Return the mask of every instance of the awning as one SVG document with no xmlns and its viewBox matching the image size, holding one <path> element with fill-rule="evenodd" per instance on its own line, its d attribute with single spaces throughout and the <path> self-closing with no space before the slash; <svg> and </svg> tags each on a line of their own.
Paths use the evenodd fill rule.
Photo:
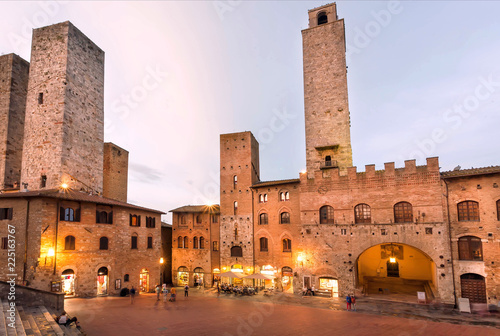
<svg viewBox="0 0 500 336">
<path fill-rule="evenodd" d="M 246 278 L 244 279 L 257 279 L 266 280 L 270 280 L 274 279 L 274 276 L 267 275 L 258 273 L 244 277 Z"/>
<path fill-rule="evenodd" d="M 243 278 L 243 274 L 231 272 L 232 271 L 229 271 L 224 273 L 218 274 L 220 277 L 237 278 Z"/>
</svg>

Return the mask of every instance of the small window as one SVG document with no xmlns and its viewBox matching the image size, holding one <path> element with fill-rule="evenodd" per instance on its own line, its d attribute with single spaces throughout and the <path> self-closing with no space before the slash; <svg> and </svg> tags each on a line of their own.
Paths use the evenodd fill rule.
<svg viewBox="0 0 500 336">
<path fill-rule="evenodd" d="M 341 235 L 347 235 L 347 229 L 341 229 Z"/>
<path fill-rule="evenodd" d="M 65 237 L 65 250 L 75 250 L 75 237 L 73 236 L 69 236 Z"/>
<path fill-rule="evenodd" d="M 147 239 L 147 247 L 148 249 L 152 249 L 153 247 L 153 238 L 152 236 L 148 236 Z"/>
<path fill-rule="evenodd" d="M 233 205 L 233 209 L 235 217 L 237 214 L 238 207 L 238 203 L 236 200 Z"/>
<path fill-rule="evenodd" d="M 483 260 L 482 251 L 482 243 L 480 238 L 472 236 L 466 236 L 460 238 L 458 242 L 459 256 L 459 260 L 466 260 L 481 261 Z"/>
<path fill-rule="evenodd" d="M 290 213 L 288 212 L 282 212 L 280 215 L 280 223 L 283 224 L 289 224 L 290 222 Z"/>
<path fill-rule="evenodd" d="M 413 222 L 413 217 L 412 206 L 410 203 L 406 202 L 400 202 L 394 205 L 394 219 L 395 223 L 409 223 Z"/>
<path fill-rule="evenodd" d="M 137 235 L 133 235 L 132 237 L 131 235 L 131 249 L 138 249 L 138 239 Z"/>
<path fill-rule="evenodd" d="M 291 252 L 292 248 L 292 243 L 290 239 L 285 238 L 284 240 L 283 238 L 283 252 Z"/>
<path fill-rule="evenodd" d="M 186 216 L 184 215 L 180 215 L 180 224 L 185 225 L 186 223 Z"/>
<path fill-rule="evenodd" d="M 381 235 L 387 235 L 387 229 L 381 229 Z"/>
<path fill-rule="evenodd" d="M 124 282 L 129 282 L 129 274 L 125 274 L 124 277 Z"/>
<path fill-rule="evenodd" d="M 354 207 L 355 214 L 355 223 L 371 223 L 371 209 L 369 205 L 365 204 L 359 204 Z"/>
<path fill-rule="evenodd" d="M 478 221 L 480 220 L 479 215 L 479 209 L 478 202 L 472 201 L 464 201 L 457 204 L 458 212 L 458 220 L 461 221 Z"/>
<path fill-rule="evenodd" d="M 130 226 L 139 227 L 140 227 L 140 216 L 138 215 L 134 215 L 130 214 Z"/>
<path fill-rule="evenodd" d="M 99 243 L 99 249 L 102 250 L 108 250 L 108 242 L 109 242 L 107 237 L 101 237 Z"/>
<path fill-rule="evenodd" d="M 12 220 L 13 212 L 13 208 L 0 208 L 0 220 Z"/>
<path fill-rule="evenodd" d="M 433 233 L 433 229 L 431 228 L 425 228 L 425 234 L 432 234 Z"/>
<path fill-rule="evenodd" d="M 38 95 L 38 104 L 43 104 L 43 94 L 41 91 Z"/>
<path fill-rule="evenodd" d="M 325 159 L 325 167 L 331 167 L 332 165 L 332 161 L 331 156 L 326 156 Z"/>
<path fill-rule="evenodd" d="M 96 211 L 96 223 L 105 224 L 112 224 L 113 222 L 113 215 L 112 211 L 108 212 L 104 211 Z"/>
<path fill-rule="evenodd" d="M 268 214 L 266 213 L 261 213 L 259 216 L 259 224 L 262 225 L 267 225 L 268 223 Z"/>
<path fill-rule="evenodd" d="M 242 248 L 239 246 L 235 246 L 231 247 L 231 257 L 243 257 Z"/>
<path fill-rule="evenodd" d="M 496 204 L 497 210 L 497 220 L 499 220 L 500 222 L 500 200 L 497 200 Z"/>
<path fill-rule="evenodd" d="M 46 186 L 47 181 L 47 177 L 46 175 L 42 175 L 41 177 L 41 181 L 40 186 L 41 188 L 45 188 Z"/>
<path fill-rule="evenodd" d="M 1 240 L 1 249 L 8 249 L 8 237 L 2 237 Z"/>
<path fill-rule="evenodd" d="M 184 242 L 184 247 L 185 249 L 189 248 L 188 243 L 188 238 L 186 235 L 183 240 Z"/>
<path fill-rule="evenodd" d="M 184 247 L 183 243 L 184 241 L 182 236 L 179 236 L 178 239 L 178 248 L 182 248 Z"/>
<path fill-rule="evenodd" d="M 263 252 L 267 252 L 268 250 L 268 239 L 264 237 L 260 238 L 260 251 Z"/>
<path fill-rule="evenodd" d="M 152 217 L 146 216 L 146 227 L 149 228 L 155 228 L 155 217 Z"/>
<path fill-rule="evenodd" d="M 290 199 L 289 192 L 287 191 L 285 192 L 281 192 L 280 195 L 280 201 L 288 201 Z"/>
<path fill-rule="evenodd" d="M 201 215 L 197 215 L 196 218 L 196 224 L 202 224 L 202 217 Z"/>
<path fill-rule="evenodd" d="M 219 251 L 219 248 L 218 241 L 213 241 L 213 251 Z"/>
<path fill-rule="evenodd" d="M 200 249 L 204 249 L 205 241 L 204 237 L 200 237 L 199 241 L 199 245 Z"/>
<path fill-rule="evenodd" d="M 212 217 L 212 223 L 218 223 L 218 215 L 212 215 L 211 219 Z"/>
<path fill-rule="evenodd" d="M 236 189 L 237 187 L 238 180 L 237 175 L 234 175 L 233 178 L 233 189 Z"/>
<path fill-rule="evenodd" d="M 328 23 L 328 18 L 326 13 L 324 12 L 320 12 L 318 15 L 317 24 L 320 25 Z"/>
<path fill-rule="evenodd" d="M 195 236 L 193 239 L 193 247 L 194 249 L 198 249 L 199 248 L 198 243 L 198 237 Z"/>
<path fill-rule="evenodd" d="M 259 197 L 259 203 L 266 203 L 268 201 L 268 197 L 267 194 L 260 194 Z"/>
<path fill-rule="evenodd" d="M 320 208 L 320 224 L 334 224 L 334 211 L 333 207 L 326 205 Z"/>
<path fill-rule="evenodd" d="M 68 207 L 67 208 L 61 207 L 60 210 L 60 219 L 61 221 L 78 222 L 80 221 L 80 209 L 75 209 Z"/>
</svg>

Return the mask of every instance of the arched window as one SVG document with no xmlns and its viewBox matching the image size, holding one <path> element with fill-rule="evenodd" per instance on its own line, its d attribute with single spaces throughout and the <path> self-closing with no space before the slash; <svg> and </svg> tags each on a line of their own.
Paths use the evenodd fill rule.
<svg viewBox="0 0 500 336">
<path fill-rule="evenodd" d="M 327 14 L 325 12 L 321 12 L 319 13 L 317 18 L 318 18 L 317 24 L 320 25 L 328 23 L 328 21 Z"/>
<path fill-rule="evenodd" d="M 290 239 L 286 238 L 284 239 L 283 240 L 283 252 L 291 252 L 292 248 L 292 241 Z"/>
<path fill-rule="evenodd" d="M 280 192 L 280 201 L 288 201 L 289 199 L 289 192 L 287 191 L 285 192 Z"/>
<path fill-rule="evenodd" d="M 394 219 L 395 223 L 409 223 L 413 222 L 413 217 L 412 206 L 410 203 L 406 202 L 400 202 L 394 205 Z"/>
<path fill-rule="evenodd" d="M 193 239 L 193 247 L 194 249 L 198 249 L 199 248 L 198 243 L 198 237 L 195 236 Z"/>
<path fill-rule="evenodd" d="M 331 156 L 327 155 L 329 156 L 325 156 L 325 167 L 331 167 L 332 165 L 332 161 Z"/>
<path fill-rule="evenodd" d="M 146 227 L 149 228 L 155 228 L 155 217 L 152 217 L 146 216 Z"/>
<path fill-rule="evenodd" d="M 181 224 L 185 225 L 186 223 L 186 216 L 184 215 L 180 215 L 180 224 Z"/>
<path fill-rule="evenodd" d="M 75 237 L 70 235 L 70 236 L 65 237 L 65 250 L 75 250 Z"/>
<path fill-rule="evenodd" d="M 70 208 L 65 208 L 64 215 L 65 216 L 64 220 L 67 221 L 74 221 L 74 209 Z"/>
<path fill-rule="evenodd" d="M 140 215 L 135 215 L 135 214 L 133 215 L 131 214 L 129 215 L 130 219 L 130 226 L 135 226 L 139 227 L 140 225 Z"/>
<path fill-rule="evenodd" d="M 137 234 L 133 234 L 131 237 L 131 249 L 138 249 L 138 238 Z"/>
<path fill-rule="evenodd" d="M 268 201 L 268 197 L 267 194 L 260 194 L 259 197 L 259 203 L 266 203 Z"/>
<path fill-rule="evenodd" d="M 497 210 L 497 220 L 499 220 L 500 222 L 500 200 L 497 200 L 496 204 Z"/>
<path fill-rule="evenodd" d="M 108 242 L 109 242 L 107 237 L 101 237 L 99 243 L 99 249 L 102 250 L 108 250 Z"/>
<path fill-rule="evenodd" d="M 202 217 L 201 215 L 197 215 L 196 218 L 196 224 L 201 224 L 202 222 Z"/>
<path fill-rule="evenodd" d="M 334 211 L 333 207 L 327 205 L 320 207 L 320 224 L 334 224 Z"/>
<path fill-rule="evenodd" d="M 180 236 L 178 238 L 178 248 L 182 248 L 184 247 L 183 244 L 183 238 L 184 237 Z"/>
<path fill-rule="evenodd" d="M 369 205 L 365 204 L 359 204 L 354 207 L 355 216 L 355 223 L 371 223 L 371 209 Z"/>
<path fill-rule="evenodd" d="M 235 189 L 237 188 L 237 184 L 238 180 L 237 175 L 234 175 L 233 178 L 233 188 Z"/>
<path fill-rule="evenodd" d="M 69 207 L 65 208 L 64 207 L 60 207 L 60 220 L 63 221 L 79 222 L 80 220 L 80 210 L 79 208 L 75 209 Z"/>
<path fill-rule="evenodd" d="M 153 247 L 153 238 L 151 235 L 147 237 L 147 247 L 148 249 L 152 249 Z"/>
<path fill-rule="evenodd" d="M 459 260 L 468 260 L 481 261 L 483 260 L 482 251 L 482 243 L 480 238 L 472 236 L 466 236 L 459 238 L 458 243 L 459 256 Z"/>
<path fill-rule="evenodd" d="M 457 207 L 458 211 L 458 221 L 478 221 L 480 220 L 479 215 L 479 209 L 478 202 L 472 201 L 466 201 L 458 203 Z"/>
<path fill-rule="evenodd" d="M 268 238 L 263 237 L 261 238 L 260 239 L 260 251 L 265 252 L 269 251 L 268 250 Z"/>
<path fill-rule="evenodd" d="M 280 223 L 283 224 L 289 224 L 290 222 L 290 213 L 288 212 L 282 212 L 280 215 Z"/>
<path fill-rule="evenodd" d="M 188 246 L 188 238 L 186 235 L 183 240 L 184 242 L 184 246 L 183 244 L 184 248 L 186 248 L 187 250 Z"/>
<path fill-rule="evenodd" d="M 262 225 L 267 225 L 268 223 L 268 214 L 266 213 L 261 213 L 259 216 L 259 224 Z"/>
<path fill-rule="evenodd" d="M 125 274 L 124 277 L 124 282 L 129 282 L 129 274 Z"/>
<path fill-rule="evenodd" d="M 238 203 L 236 200 L 233 205 L 234 214 L 236 217 L 238 208 Z"/>
<path fill-rule="evenodd" d="M 199 242 L 200 249 L 204 249 L 205 241 L 204 237 L 200 237 Z"/>
<path fill-rule="evenodd" d="M 242 249 L 240 246 L 234 246 L 232 247 L 231 248 L 231 257 L 241 257 L 243 256 Z"/>
</svg>

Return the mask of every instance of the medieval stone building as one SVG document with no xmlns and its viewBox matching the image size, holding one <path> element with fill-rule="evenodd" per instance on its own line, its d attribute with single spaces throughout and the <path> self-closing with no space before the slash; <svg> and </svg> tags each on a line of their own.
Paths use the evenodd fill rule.
<svg viewBox="0 0 500 336">
<path fill-rule="evenodd" d="M 296 179 L 263 182 L 260 177 L 258 143 L 250 132 L 223 134 L 220 138 L 220 237 L 211 236 L 210 245 L 219 246 L 220 263 L 214 273 L 232 270 L 246 274 L 260 273 L 273 275 L 274 279 L 264 283 L 290 292 L 301 293 L 304 287 L 315 287 L 320 293 L 335 296 L 351 293 L 382 295 L 389 293 L 417 299 L 417 292 L 425 292 L 426 298 L 452 304 L 460 297 L 469 298 L 471 302 L 497 304 L 500 297 L 500 275 L 496 269 L 500 259 L 500 166 L 440 173 L 438 158 L 428 158 L 425 165 L 417 166 L 415 160 L 407 160 L 403 168 L 396 168 L 394 163 L 385 163 L 384 170 L 376 170 L 374 165 L 366 165 L 363 172 L 352 166 L 352 158 L 346 68 L 344 20 L 338 19 L 335 3 L 309 10 L 309 27 L 302 31 L 303 47 L 306 153 L 307 170 Z M 184 254 L 193 262 L 183 261 L 183 272 L 192 273 L 190 266 L 200 263 L 190 251 L 190 237 L 187 233 L 188 244 L 181 243 L 187 236 L 175 233 L 178 228 L 174 212 L 174 254 L 180 260 Z M 221 280 L 243 283 L 247 280 L 225 278 Z M 208 266 L 208 256 L 203 255 L 204 271 Z M 174 261 L 174 277 L 180 272 Z"/>
<path fill-rule="evenodd" d="M 5 261 L 14 251 L 16 260 L 0 263 L 0 281 L 15 278 L 17 283 L 44 290 L 65 291 L 68 295 L 91 296 L 118 293 L 122 287 L 134 287 L 149 292 L 160 279 L 161 233 L 161 212 L 127 203 L 128 152 L 112 143 L 103 143 L 104 99 L 104 52 L 68 21 L 34 30 L 30 64 L 14 54 L 0 56 L 0 116 L 2 128 L 0 134 L 0 232 L 1 242 L 0 257 Z"/>
</svg>

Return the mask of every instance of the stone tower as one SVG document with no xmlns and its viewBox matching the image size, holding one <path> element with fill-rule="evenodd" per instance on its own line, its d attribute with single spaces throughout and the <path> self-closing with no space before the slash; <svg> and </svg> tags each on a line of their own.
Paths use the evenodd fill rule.
<svg viewBox="0 0 500 336">
<path fill-rule="evenodd" d="M 23 142 L 25 111 L 29 69 L 29 63 L 18 56 L 14 54 L 0 56 L 0 190 L 12 188 L 20 182 L 21 172 Z"/>
<path fill-rule="evenodd" d="M 67 182 L 72 189 L 101 193 L 103 184 L 103 134 L 104 52 L 68 21 L 34 30 L 33 35 L 26 112 L 21 180 L 23 184 L 28 183 L 28 189 L 56 188 Z"/>
<path fill-rule="evenodd" d="M 309 28 L 302 31 L 303 43 L 304 93 L 305 106 L 306 158 L 307 169 L 309 178 L 314 177 L 314 171 L 339 167 L 342 175 L 352 164 L 352 154 L 350 136 L 350 123 L 348 102 L 344 20 L 337 19 L 336 4 L 329 4 L 324 6 L 309 10 Z"/>
<path fill-rule="evenodd" d="M 253 266 L 253 206 L 251 186 L 259 181 L 259 146 L 257 141 L 250 131 L 241 133 L 225 134 L 220 135 L 220 210 L 220 245 L 221 267 L 227 272 L 232 265 L 241 265 L 246 270 Z M 231 256 L 232 247 L 241 248 L 242 257 Z"/>
<path fill-rule="evenodd" d="M 103 190 L 103 196 L 109 198 L 125 202 L 127 202 L 128 172 L 128 164 L 129 152 L 112 143 L 104 143 Z"/>
</svg>

